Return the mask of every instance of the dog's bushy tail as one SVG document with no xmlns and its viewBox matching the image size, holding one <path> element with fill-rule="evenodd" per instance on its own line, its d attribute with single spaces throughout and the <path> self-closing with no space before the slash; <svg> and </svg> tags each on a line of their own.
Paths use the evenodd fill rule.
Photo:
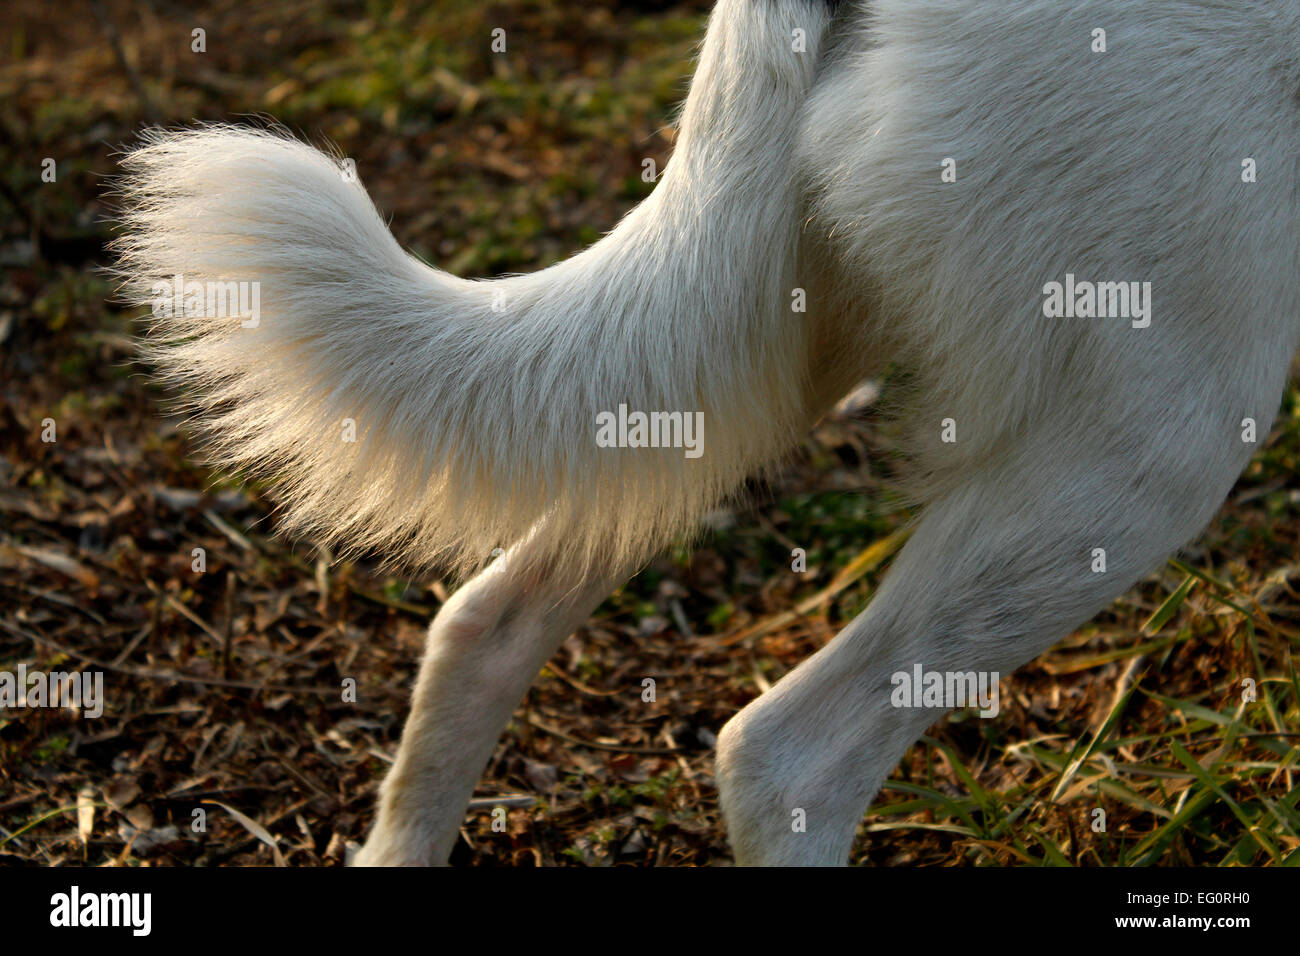
<svg viewBox="0 0 1300 956">
<path fill-rule="evenodd" d="M 828 20 L 825 4 L 798 0 L 723 0 L 713 14 L 672 160 L 652 195 L 591 249 L 540 273 L 488 281 L 466 281 L 424 265 L 400 249 L 363 188 L 337 160 L 282 133 L 225 126 L 146 134 L 143 145 L 127 154 L 119 272 L 129 297 L 153 310 L 145 348 L 166 382 L 179 386 L 206 432 L 217 463 L 272 477 L 285 506 L 285 529 L 353 547 L 398 551 L 415 562 L 469 568 L 529 534 L 545 539 L 530 550 L 578 574 L 595 564 L 639 559 L 669 537 L 685 531 L 755 468 L 780 453 L 804 424 L 805 333 L 791 309 L 799 205 L 790 162 L 798 117 L 816 69 L 816 49 Z M 684 448 L 609 448 L 597 443 L 597 415 L 627 411 L 703 413 L 702 454 L 689 458 Z M 791 41 L 796 29 L 805 31 L 806 52 Z M 220 308 L 243 291 L 240 308 Z"/>
</svg>

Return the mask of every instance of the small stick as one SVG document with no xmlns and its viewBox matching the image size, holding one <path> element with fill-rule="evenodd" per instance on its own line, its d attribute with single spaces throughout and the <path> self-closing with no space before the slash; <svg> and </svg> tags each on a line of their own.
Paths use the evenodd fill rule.
<svg viewBox="0 0 1300 956">
<path fill-rule="evenodd" d="M 234 600 L 236 580 L 236 575 L 234 571 L 228 571 L 225 606 L 225 613 L 226 617 L 222 653 L 222 679 L 230 679 L 232 642 L 234 625 Z"/>
</svg>

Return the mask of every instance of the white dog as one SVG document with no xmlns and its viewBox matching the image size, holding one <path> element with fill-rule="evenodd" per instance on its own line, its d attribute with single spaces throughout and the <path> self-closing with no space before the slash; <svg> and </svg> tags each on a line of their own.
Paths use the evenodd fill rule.
<svg viewBox="0 0 1300 956">
<path fill-rule="evenodd" d="M 276 478 L 291 530 L 346 545 L 400 550 L 418 562 L 471 569 L 502 545 L 502 573 L 481 573 L 452 596 L 433 623 L 403 738 L 360 861 L 376 865 L 445 863 L 478 775 L 520 696 L 563 638 L 652 554 L 791 447 L 838 396 L 888 363 L 907 371 L 907 393 L 895 397 L 909 429 L 920 521 L 870 606 L 834 640 L 725 725 L 716 766 L 731 842 L 740 863 L 844 863 L 862 813 L 905 750 L 942 711 L 894 706 L 890 676 L 900 671 L 1008 673 L 1092 616 L 1205 526 L 1271 425 L 1299 339 L 1300 4 L 1289 2 L 1061 0 L 721 0 L 712 16 L 671 162 L 651 196 L 595 246 L 539 274 L 470 282 L 431 268 L 400 250 L 365 192 L 336 160 L 285 135 L 225 127 L 153 134 L 130 156 L 122 272 L 138 302 L 155 304 L 176 280 L 186 307 L 156 307 L 150 349 L 164 376 L 193 396 L 223 461 Z M 200 290 L 234 282 L 258 289 L 257 311 L 215 316 Z M 649 439 L 632 425 L 635 412 L 660 427 Z M 690 455 L 677 432 L 702 423 Z"/>
</svg>

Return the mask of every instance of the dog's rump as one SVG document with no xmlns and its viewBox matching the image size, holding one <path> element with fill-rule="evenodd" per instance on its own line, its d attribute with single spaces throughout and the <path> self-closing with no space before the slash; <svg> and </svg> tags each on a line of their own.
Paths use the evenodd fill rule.
<svg viewBox="0 0 1300 956">
<path fill-rule="evenodd" d="M 1137 471 L 1179 439 L 1173 402 L 1214 404 L 1227 436 L 1248 416 L 1266 430 L 1300 338 L 1300 233 L 1294 215 L 1300 135 L 1300 6 L 1279 3 L 1231 4 L 1208 0 L 1136 4 L 1119 0 L 1027 0 L 1008 6 L 973 0 L 877 0 L 864 7 L 857 53 L 832 59 L 812 95 L 799 143 L 799 170 L 814 196 L 808 232 L 836 271 L 828 283 L 862 305 L 839 350 L 888 355 L 913 374 L 907 449 L 919 465 L 911 490 L 929 501 L 961 483 L 991 457 L 1013 455 L 1036 427 L 1071 433 L 1081 445 L 1105 442 L 1120 421 L 1147 415 L 1156 427 L 1150 443 L 1124 450 Z M 1210 374 L 1173 397 L 1157 383 L 1212 356 Z"/>
</svg>

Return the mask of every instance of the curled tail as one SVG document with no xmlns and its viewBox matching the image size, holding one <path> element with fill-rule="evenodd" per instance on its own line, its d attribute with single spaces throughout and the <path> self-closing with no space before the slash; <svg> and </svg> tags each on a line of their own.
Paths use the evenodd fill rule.
<svg viewBox="0 0 1300 956">
<path fill-rule="evenodd" d="M 530 535 L 544 539 L 529 550 L 576 574 L 596 563 L 640 560 L 733 490 L 746 475 L 781 453 L 804 425 L 805 332 L 790 307 L 800 210 L 791 160 L 800 111 L 815 75 L 817 48 L 829 19 L 827 4 L 806 0 L 721 0 L 712 16 L 673 157 L 654 192 L 601 241 L 571 259 L 535 274 L 484 281 L 462 280 L 423 264 L 399 248 L 362 186 L 332 158 L 283 134 L 224 126 L 146 134 L 144 145 L 127 155 L 120 271 L 128 297 L 153 309 L 146 350 L 164 380 L 181 387 L 207 433 L 216 462 L 271 477 L 285 506 L 285 529 L 353 547 L 397 551 L 417 563 L 472 568 L 494 551 Z M 607 447 L 615 435 L 629 446 L 658 437 L 636 432 L 639 411 L 677 447 Z"/>
</svg>

